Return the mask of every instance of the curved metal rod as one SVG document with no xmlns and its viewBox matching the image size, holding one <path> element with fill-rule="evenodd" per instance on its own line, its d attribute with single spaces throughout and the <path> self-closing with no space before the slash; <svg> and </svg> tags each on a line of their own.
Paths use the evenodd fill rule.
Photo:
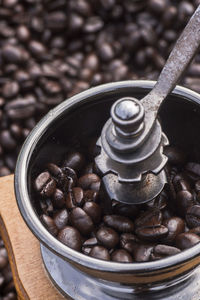
<svg viewBox="0 0 200 300">
<path fill-rule="evenodd" d="M 200 4 L 186 26 L 184 30 L 180 36 L 167 61 L 163 69 L 162 70 L 157 82 L 151 92 L 140 101 L 144 107 L 145 111 L 145 129 L 143 133 L 143 140 L 147 137 L 151 130 L 158 113 L 160 107 L 164 100 L 168 95 L 174 88 L 177 82 L 188 66 L 196 53 L 200 44 Z"/>
</svg>

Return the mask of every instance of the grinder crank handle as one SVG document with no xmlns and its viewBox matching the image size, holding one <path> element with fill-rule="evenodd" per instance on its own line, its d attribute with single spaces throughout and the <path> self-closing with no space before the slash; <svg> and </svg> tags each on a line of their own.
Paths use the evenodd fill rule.
<svg viewBox="0 0 200 300">
<path fill-rule="evenodd" d="M 174 88 L 177 82 L 188 66 L 196 53 L 200 44 L 200 4 L 186 26 L 175 45 L 166 63 L 161 72 L 157 82 L 151 92 L 146 95 L 140 102 L 143 106 L 145 110 L 145 128 L 143 134 L 144 139 L 148 136 L 151 131 L 153 125 L 157 116 L 159 109 L 164 100 L 168 95 Z"/>
</svg>

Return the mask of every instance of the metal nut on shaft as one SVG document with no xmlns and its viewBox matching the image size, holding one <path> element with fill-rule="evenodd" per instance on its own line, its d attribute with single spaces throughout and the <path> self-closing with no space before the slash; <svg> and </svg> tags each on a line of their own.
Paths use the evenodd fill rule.
<svg viewBox="0 0 200 300">
<path fill-rule="evenodd" d="M 163 189 L 166 179 L 163 169 L 168 159 L 163 154 L 163 147 L 168 144 L 168 140 L 162 132 L 160 124 L 157 119 L 148 136 L 144 138 L 143 134 L 145 126 L 145 118 L 144 108 L 138 99 L 128 97 L 117 100 L 111 108 L 111 118 L 106 123 L 102 131 L 101 137 L 96 144 L 101 147 L 101 154 L 95 158 L 96 164 L 102 174 L 104 187 L 109 198 L 117 200 L 126 203 L 143 203 L 152 200 Z"/>
</svg>

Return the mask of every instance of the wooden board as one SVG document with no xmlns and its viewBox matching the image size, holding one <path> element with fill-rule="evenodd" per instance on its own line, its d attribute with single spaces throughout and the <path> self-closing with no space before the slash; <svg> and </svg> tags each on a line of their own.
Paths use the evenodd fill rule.
<svg viewBox="0 0 200 300">
<path fill-rule="evenodd" d="M 61 295 L 51 282 L 44 268 L 40 252 L 40 247 L 39 242 L 31 232 L 23 220 L 18 209 L 14 193 L 14 176 L 12 175 L 0 178 L 0 232 L 4 241 L 7 250 L 15 284 L 18 295 L 18 299 L 25 300 L 58 300 L 67 299 Z"/>
</svg>

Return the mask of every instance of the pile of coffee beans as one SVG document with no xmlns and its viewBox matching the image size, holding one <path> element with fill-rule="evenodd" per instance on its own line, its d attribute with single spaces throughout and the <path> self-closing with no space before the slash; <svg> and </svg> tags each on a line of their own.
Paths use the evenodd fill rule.
<svg viewBox="0 0 200 300">
<path fill-rule="evenodd" d="M 51 108 L 73 95 L 92 86 L 112 81 L 131 79 L 156 79 L 182 29 L 200 1 L 196 0 L 186 0 L 182 1 L 176 0 L 142 0 L 138 1 L 130 0 L 36 0 L 0 0 L 0 177 L 13 173 L 18 153 L 24 140 L 41 117 Z M 182 84 L 200 92 L 200 54 L 196 55 L 194 62 L 183 79 Z"/>
<path fill-rule="evenodd" d="M 140 205 L 130 205 L 106 200 L 101 188 L 101 179 L 93 162 L 87 163 L 83 153 L 77 151 L 68 153 L 59 165 L 48 163 L 42 173 L 32 180 L 35 193 L 34 202 L 39 208 L 40 220 L 52 234 L 60 241 L 69 247 L 92 257 L 104 260 L 127 263 L 132 262 L 143 262 L 156 260 L 176 254 L 195 245 L 200 242 L 200 163 L 188 162 L 184 154 L 177 148 L 169 146 L 165 149 L 165 153 L 168 157 L 168 163 L 166 167 L 166 172 L 169 182 L 160 195 L 148 203 Z"/>
</svg>

